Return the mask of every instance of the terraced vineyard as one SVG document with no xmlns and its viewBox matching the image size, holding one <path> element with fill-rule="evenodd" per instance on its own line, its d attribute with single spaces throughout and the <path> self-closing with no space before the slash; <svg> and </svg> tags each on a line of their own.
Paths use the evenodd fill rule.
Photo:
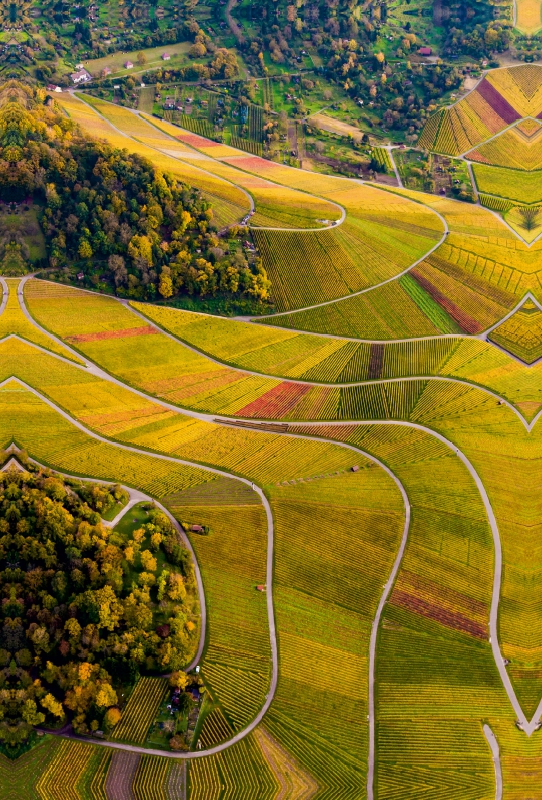
<svg viewBox="0 0 542 800">
<path fill-rule="evenodd" d="M 142 265 L 141 236 L 169 256 L 161 275 L 174 278 L 184 249 L 211 239 L 224 254 L 228 226 L 243 222 L 271 281 L 275 313 L 235 318 L 179 309 L 163 301 L 143 303 L 118 263 L 117 295 L 66 286 L 61 270 L 5 281 L 0 317 L 0 573 L 4 582 L 0 707 L 0 797 L 34 800 L 242 800 L 532 800 L 539 797 L 542 756 L 542 501 L 542 247 L 537 231 L 542 68 L 529 64 L 487 72 L 469 94 L 429 118 L 418 144 L 434 153 L 467 154 L 481 195 L 472 203 L 293 168 L 206 138 L 212 127 L 191 119 L 190 131 L 102 100 L 62 92 L 58 102 L 94 136 L 151 160 L 158 172 L 200 189 L 214 210 L 198 229 L 166 238 L 155 209 L 141 224 L 123 261 L 127 276 Z M 24 476 L 39 474 L 48 493 L 30 523 L 19 516 L 32 491 L 18 488 Z M 89 505 L 107 491 L 129 491 L 130 501 L 112 523 Z M 53 559 L 61 519 L 69 527 L 65 575 Z M 122 205 L 123 180 L 117 180 L 105 216 L 119 238 L 128 234 L 106 216 Z M 50 523 L 49 549 L 33 540 L 43 517 Z M 116 485 L 87 487 L 87 505 L 75 476 Z M 28 548 L 45 566 L 20 567 Z M 43 657 L 44 677 L 23 679 Z M 50 217 L 60 199 L 47 187 Z M 18 626 L 23 613 L 33 620 L 24 636 Z M 66 587 L 86 582 L 89 588 L 75 594 Z"/>
<path fill-rule="evenodd" d="M 442 220 L 422 204 L 408 202 L 403 198 L 341 179 L 314 175 L 308 179 L 301 173 L 254 156 L 239 155 L 239 151 L 150 118 L 137 116 L 117 106 L 84 96 L 100 113 L 94 113 L 86 103 L 73 96 L 60 101 L 74 120 L 86 125 L 92 116 L 91 130 L 113 144 L 121 147 L 121 131 L 127 137 L 122 146 L 131 141 L 130 150 L 149 156 L 163 169 L 172 171 L 188 182 L 194 182 L 196 175 L 190 163 L 201 167 L 206 171 L 197 173 L 196 186 L 221 198 L 229 185 L 234 184 L 252 195 L 255 203 L 255 215 L 250 219 L 255 231 L 255 243 L 260 247 L 264 265 L 272 280 L 277 308 L 283 310 L 350 294 L 386 280 L 403 271 L 441 239 L 443 230 Z M 294 278 L 290 268 L 293 257 L 306 274 L 300 281 Z M 325 227 L 333 222 L 340 227 L 321 234 L 306 232 L 306 228 Z M 302 229 L 305 235 L 276 231 L 272 228 Z M 256 231 L 259 227 L 271 228 L 264 233 Z M 152 154 L 151 148 L 156 148 L 162 155 Z"/>
</svg>

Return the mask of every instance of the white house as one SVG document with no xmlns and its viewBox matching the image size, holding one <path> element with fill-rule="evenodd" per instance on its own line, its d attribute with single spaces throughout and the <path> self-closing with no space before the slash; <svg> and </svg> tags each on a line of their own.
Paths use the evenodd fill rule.
<svg viewBox="0 0 542 800">
<path fill-rule="evenodd" d="M 74 84 L 86 83 L 92 80 L 92 76 L 90 74 L 87 70 L 83 68 L 78 71 L 71 74 L 71 78 Z"/>
<path fill-rule="evenodd" d="M 131 61 L 127 61 L 124 63 L 124 67 L 125 69 L 129 69 L 133 68 L 134 65 L 133 64 Z"/>
<path fill-rule="evenodd" d="M 162 55 L 162 60 L 165 61 L 169 61 L 171 58 L 170 54 L 166 52 L 165 51 Z"/>
</svg>

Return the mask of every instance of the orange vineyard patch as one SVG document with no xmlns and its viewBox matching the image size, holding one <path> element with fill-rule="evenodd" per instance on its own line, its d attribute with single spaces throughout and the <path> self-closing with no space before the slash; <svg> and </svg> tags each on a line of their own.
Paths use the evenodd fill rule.
<svg viewBox="0 0 542 800">
<path fill-rule="evenodd" d="M 122 329 L 75 335 L 66 338 L 66 340 L 74 343 L 83 342 L 88 342 L 120 338 L 127 338 L 150 334 L 156 334 L 160 332 L 152 326 L 148 325 L 146 326 L 137 327 L 126 329 Z"/>
<path fill-rule="evenodd" d="M 393 593 L 391 601 L 394 605 L 404 608 L 441 624 L 454 630 L 469 634 L 477 638 L 483 639 L 487 639 L 487 628 L 479 623 L 467 617 L 462 614 L 445 609 L 423 599 L 396 589 Z"/>
</svg>

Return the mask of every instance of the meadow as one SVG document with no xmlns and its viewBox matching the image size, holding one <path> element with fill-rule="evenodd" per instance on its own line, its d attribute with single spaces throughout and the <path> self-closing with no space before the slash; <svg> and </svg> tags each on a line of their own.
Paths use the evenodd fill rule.
<svg viewBox="0 0 542 800">
<path fill-rule="evenodd" d="M 83 63 L 86 69 L 93 75 L 99 76 L 102 70 L 109 67 L 114 75 L 124 75 L 134 72 L 138 72 L 163 66 L 162 56 L 166 51 L 174 60 L 172 66 L 176 66 L 181 63 L 186 63 L 188 51 L 190 47 L 189 42 L 179 42 L 155 47 L 147 48 L 134 52 L 115 52 L 99 58 L 89 59 Z M 140 66 L 137 61 L 138 52 L 142 52 L 146 59 L 144 64 Z M 126 70 L 123 65 L 130 60 L 134 65 L 134 69 Z"/>
</svg>

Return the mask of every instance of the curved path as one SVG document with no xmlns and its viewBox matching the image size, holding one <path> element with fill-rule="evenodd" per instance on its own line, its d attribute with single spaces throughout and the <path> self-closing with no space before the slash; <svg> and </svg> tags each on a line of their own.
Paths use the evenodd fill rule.
<svg viewBox="0 0 542 800">
<path fill-rule="evenodd" d="M 483 731 L 490 747 L 494 764 L 496 784 L 495 800 L 502 800 L 503 786 L 502 773 L 500 759 L 500 750 L 495 736 L 489 725 L 485 724 L 483 726 Z"/>
<path fill-rule="evenodd" d="M 198 170 L 241 191 L 248 198 L 250 205 L 250 212 L 256 212 L 257 208 L 252 194 L 238 184 L 192 163 L 190 159 L 184 159 L 179 155 L 175 155 L 168 151 L 163 150 L 146 142 L 140 142 L 137 137 L 123 131 L 91 104 L 86 101 L 81 95 L 72 90 L 70 94 L 76 94 L 77 98 L 109 125 L 118 133 L 129 140 L 136 141 L 150 149 L 174 159 L 182 163 L 186 163 Z M 346 220 L 346 209 L 336 202 L 303 190 L 293 190 L 321 200 L 336 208 L 340 213 L 339 218 L 327 225 L 311 228 L 303 228 L 272 226 L 247 226 L 258 230 L 286 231 L 294 233 L 309 232 L 313 233 L 318 231 L 327 230 L 340 226 Z M 179 141 L 148 121 L 136 110 L 123 107 L 127 111 L 131 112 L 152 130 L 159 130 L 161 134 L 175 142 Z M 261 178 L 276 188 L 284 188 L 284 186 L 266 178 Z M 216 161 L 212 157 L 194 150 L 199 155 L 203 155 L 202 161 L 207 160 L 211 162 Z M 248 156 L 245 152 L 239 150 L 239 155 Z M 239 169 L 228 164 L 232 170 Z M 189 149 L 193 149 L 188 145 L 184 145 Z M 100 101 L 107 104 L 106 100 Z"/>
<path fill-rule="evenodd" d="M 499 393 L 480 383 L 464 378 L 458 378 L 436 374 L 428 375 L 424 374 L 354 381 L 347 383 L 317 381 L 300 378 L 293 378 L 251 370 L 216 358 L 205 351 L 195 347 L 162 326 L 152 318 L 134 308 L 129 301 L 114 297 L 110 297 L 127 307 L 132 313 L 159 330 L 162 334 L 196 354 L 207 358 L 210 362 L 244 374 L 276 380 L 286 383 L 304 384 L 316 387 L 347 388 L 405 381 L 427 380 L 444 381 L 476 387 L 499 399 L 519 416 L 522 416 L 513 405 Z M 486 341 L 526 368 L 534 366 L 541 358 L 529 365 L 501 346 L 489 339 L 488 334 L 508 319 L 530 298 L 542 312 L 542 306 L 531 292 L 527 292 L 511 311 L 489 328 L 479 334 L 472 336 L 456 334 L 410 339 L 381 341 L 373 340 L 357 340 L 336 336 L 331 337 L 339 340 L 373 344 L 396 344 L 417 341 L 431 341 L 437 339 L 448 338 L 464 340 L 475 339 Z M 25 305 L 25 314 L 30 314 Z M 310 332 L 299 332 L 309 336 Z M 185 312 L 197 314 L 200 312 Z M 321 334 L 311 334 L 317 337 Z"/>
<path fill-rule="evenodd" d="M 62 346 L 74 356 L 85 361 L 84 367 L 38 345 L 14 334 L 9 337 L 17 338 L 77 368 L 129 390 L 142 398 L 166 408 L 203 421 L 222 423 L 226 424 L 236 419 L 235 415 L 229 417 L 218 414 L 196 411 L 187 407 L 177 405 L 133 387 L 108 372 L 71 347 L 65 342 L 40 325 L 30 313 L 25 303 L 23 291 L 24 285 L 33 275 L 28 275 L 21 279 L 18 289 L 19 301 L 24 314 L 31 323 L 55 342 Z M 453 383 L 476 388 L 493 397 L 511 410 L 529 432 L 534 426 L 541 412 L 529 424 L 515 406 L 502 395 L 484 386 L 464 379 L 437 375 L 424 375 L 379 379 L 346 384 L 330 384 L 277 377 L 235 367 L 215 359 L 185 343 L 152 321 L 154 326 L 174 341 L 207 358 L 212 362 L 246 374 L 293 383 L 302 383 L 317 387 L 349 388 L 359 386 L 405 382 L 412 382 L 422 380 Z M 283 421 L 279 419 L 251 418 L 243 418 L 247 422 L 269 422 L 278 424 Z M 340 424 L 342 421 L 322 420 L 319 424 Z M 148 318 L 131 308 L 131 310 L 147 322 Z M 307 424 L 302 420 L 298 420 L 297 424 Z M 117 298 L 110 298 L 122 302 Z"/>
<path fill-rule="evenodd" d="M 411 505 L 406 491 L 402 483 L 388 467 L 383 467 L 394 480 L 402 495 L 405 509 L 405 522 L 401 542 L 388 579 L 384 587 L 371 628 L 369 651 L 368 697 L 369 743 L 367 783 L 367 800 L 374 800 L 374 780 L 376 747 L 375 738 L 375 686 L 376 664 L 376 651 L 378 634 L 382 612 L 394 585 L 405 551 L 410 527 L 411 513 Z"/>
<path fill-rule="evenodd" d="M 340 210 L 340 217 L 325 226 L 310 228 L 303 228 L 272 226 L 263 226 L 249 225 L 248 227 L 258 230 L 264 230 L 294 232 L 314 232 L 331 229 L 339 226 L 346 220 L 346 209 L 338 203 L 326 197 L 303 189 L 286 187 L 295 192 L 319 199 Z M 284 189 L 285 185 L 272 180 L 268 177 L 263 177 L 257 173 L 251 172 L 227 161 L 218 158 L 214 158 L 192 146 L 182 142 L 186 148 L 210 161 L 224 164 L 240 173 L 255 176 L 273 186 L 280 189 Z M 150 127 L 157 130 L 166 137 L 177 143 L 181 140 L 167 133 L 161 128 L 153 123 L 144 112 L 134 109 L 125 108 Z M 231 145 L 226 146 L 236 151 L 236 155 L 231 157 L 245 158 L 251 154 L 245 151 L 239 150 Z M 194 135 L 191 131 L 176 125 L 183 132 Z M 168 155 L 178 160 L 183 161 L 182 157 L 172 155 L 167 151 Z M 294 168 L 280 163 L 281 167 L 287 166 L 299 172 L 300 168 Z M 232 185 L 242 188 L 231 181 L 226 181 Z M 124 134 L 137 141 L 137 137 Z M 159 148 L 153 148 L 159 152 L 166 153 Z M 202 139 L 207 138 L 196 133 Z M 327 177 L 338 177 L 340 176 L 324 176 Z M 208 173 L 220 177 L 214 173 Z M 108 121 L 105 115 L 103 118 Z M 212 143 L 212 140 L 206 140 Z"/>
<path fill-rule="evenodd" d="M 459 457 L 471 475 L 482 499 L 494 541 L 495 561 L 489 628 L 492 653 L 508 697 L 523 730 L 529 737 L 538 726 L 542 712 L 542 700 L 530 723 L 526 718 L 516 696 L 505 668 L 504 661 L 499 647 L 497 626 L 502 572 L 502 551 L 498 527 L 490 501 L 479 475 L 470 461 L 452 442 L 438 432 L 418 423 L 389 420 L 358 420 L 361 425 L 392 425 L 424 431 L 443 443 Z M 267 595 L 268 611 L 272 644 L 273 672 L 270 691 L 260 712 L 248 727 L 239 733 L 228 742 L 206 751 L 197 751 L 185 757 L 210 754 L 233 744 L 245 736 L 260 722 L 272 701 L 278 677 L 278 659 L 273 610 L 272 585 L 273 545 L 273 522 L 270 506 L 262 490 L 257 488 L 266 510 L 270 534 L 269 538 L 267 563 L 268 573 Z M 398 570 L 405 547 L 408 528 L 406 521 L 402 542 L 379 604 L 371 633 L 370 650 L 369 711 L 370 738 L 369 767 L 371 779 L 371 793 L 374 773 L 374 670 L 378 622 Z M 117 443 L 91 431 L 34 389 L 19 381 L 73 424 L 92 437 L 131 452 L 144 453 L 141 449 Z M 319 436 L 312 437 L 284 432 L 284 435 L 326 441 L 359 452 L 358 448 Z M 172 462 L 193 465 L 188 462 L 168 456 L 152 453 L 153 457 Z M 222 419 L 213 418 L 213 422 L 225 425 L 237 422 L 246 423 L 246 420 Z M 230 473 L 212 468 L 195 465 L 202 469 L 230 477 Z M 146 753 L 153 752 L 145 748 L 139 749 L 126 745 L 121 747 Z M 304 423 L 308 430 L 315 425 L 322 429 L 322 422 Z M 351 425 L 356 423 L 350 420 L 332 425 Z M 166 754 L 170 757 L 184 757 L 183 754 Z M 363 453 L 367 457 L 379 463 L 371 454 Z M 125 388 L 132 390 L 120 381 L 114 381 Z M 252 483 L 246 479 L 237 478 L 248 485 Z M 113 743 L 99 743 L 113 747 Z M 408 503 L 405 491 L 403 498 Z M 106 380 L 112 379 L 104 373 Z M 397 483 L 395 476 L 389 472 Z"/>
<path fill-rule="evenodd" d="M 130 141 L 137 141 L 150 149 L 162 153 L 162 151 L 146 143 L 139 142 L 136 137 L 133 137 L 123 131 L 113 124 L 107 117 L 102 114 L 91 104 L 86 101 L 80 94 L 76 94 L 77 89 L 70 89 L 69 94 L 76 96 L 79 101 L 92 110 L 95 114 L 109 125 L 117 133 Z M 220 182 L 234 187 L 246 196 L 250 207 L 246 213 L 254 212 L 255 208 L 253 197 L 249 192 L 236 184 L 203 168 L 187 159 L 186 163 L 203 174 L 207 175 Z M 177 157 L 176 160 L 180 161 L 184 163 L 184 160 Z M 166 154 L 171 158 L 176 158 L 169 153 Z M 203 160 L 213 160 L 209 157 L 205 157 Z M 128 111 L 135 111 L 132 109 L 124 109 Z M 68 114 L 70 110 L 64 109 Z M 149 128 L 153 128 L 149 123 Z M 104 99 L 102 102 L 107 103 Z M 207 193 L 212 195 L 212 192 Z"/>
<path fill-rule="evenodd" d="M 257 320 L 266 320 L 287 315 L 299 313 L 342 302 L 357 296 L 365 294 L 398 279 L 409 272 L 422 262 L 433 253 L 445 242 L 446 238 L 449 234 L 449 227 L 445 217 L 434 209 L 431 209 L 442 221 L 444 228 L 443 234 L 438 242 L 429 250 L 418 259 L 403 270 L 392 277 L 382 281 L 364 289 L 357 291 L 345 296 L 304 307 L 269 315 L 263 315 Z M 309 333 L 307 330 L 303 332 Z"/>
<path fill-rule="evenodd" d="M 273 580 L 274 528 L 271 507 L 262 489 L 249 480 L 218 469 L 166 455 L 123 444 L 100 435 L 85 426 L 36 389 L 14 375 L 0 383 L 0 389 L 12 380 L 16 381 L 69 422 L 89 436 L 96 440 L 125 451 L 183 465 L 194 467 L 208 472 L 240 481 L 258 493 L 266 512 L 268 527 L 268 539 L 266 573 L 266 589 L 272 663 L 272 676 L 269 690 L 264 704 L 256 716 L 249 725 L 226 742 L 206 750 L 185 752 L 171 752 L 114 742 L 96 741 L 99 745 L 146 754 L 164 755 L 173 758 L 188 758 L 201 757 L 220 752 L 236 743 L 253 731 L 262 720 L 271 704 L 275 693 L 278 679 L 278 652 L 273 603 Z M 328 442 L 363 456 L 383 469 L 392 479 L 400 490 L 405 506 L 405 525 L 399 550 L 377 609 L 370 642 L 369 701 L 370 730 L 371 734 L 370 764 L 371 776 L 374 772 L 374 680 L 377 630 L 381 614 L 399 568 L 406 544 L 410 519 L 410 504 L 403 485 L 390 469 L 375 456 L 356 447 L 329 439 L 291 434 L 287 434 L 294 438 L 306 438 L 318 441 Z M 197 656 L 192 663 L 197 663 L 203 647 L 201 643 Z M 170 519 L 175 519 L 161 504 L 156 504 L 167 513 Z M 190 545 L 196 565 L 195 553 Z M 56 472 L 62 472 L 52 467 Z"/>
<path fill-rule="evenodd" d="M 419 203 L 439 217 L 443 225 L 443 233 L 440 240 L 427 252 L 404 270 L 385 280 L 359 291 L 338 298 L 313 305 L 271 315 L 265 315 L 258 319 L 266 319 L 313 309 L 340 302 L 380 287 L 401 277 L 417 266 L 443 244 L 449 232 L 448 224 L 444 216 L 433 208 Z M 325 197 L 299 189 L 295 189 L 300 192 L 325 201 L 339 209 L 341 214 L 340 218 L 327 226 L 319 228 L 298 228 L 274 226 L 248 226 L 257 230 L 264 230 L 294 232 L 308 232 L 312 233 L 340 226 L 346 219 L 346 211 L 343 206 Z M 110 120 L 82 97 L 77 93 L 77 98 L 119 133 L 129 140 L 138 141 L 136 136 L 131 136 L 115 126 Z M 217 178 L 241 190 L 249 197 L 251 204 L 251 211 L 255 210 L 253 197 L 246 190 L 234 183 L 202 168 L 196 167 L 207 174 Z M 350 179 L 339 176 L 326 176 L 349 182 L 366 186 L 379 192 L 386 191 L 386 189 L 358 179 Z M 177 140 L 148 121 L 135 109 L 126 109 L 148 125 L 150 129 L 155 128 L 173 141 Z M 280 189 L 283 185 L 265 178 L 263 179 Z M 165 153 L 161 149 L 142 143 L 158 152 Z M 184 160 L 168 152 L 167 155 L 180 161 Z M 239 151 L 239 157 L 247 157 L 245 152 Z M 234 169 L 245 172 L 234 165 L 228 164 Z M 205 155 L 206 160 L 215 161 L 212 157 Z M 418 201 L 408 198 L 413 204 Z M 295 170 L 299 172 L 298 168 L 288 167 Z M 258 173 L 246 173 L 253 176 Z M 75 94 L 75 90 L 71 90 L 71 94 Z M 187 159 L 187 163 L 193 163 Z"/>
<path fill-rule="evenodd" d="M 167 508 L 160 503 L 157 499 L 139 490 L 124 484 L 119 484 L 129 495 L 129 501 L 111 521 L 101 520 L 102 526 L 113 529 L 136 504 L 147 501 L 151 502 L 167 516 L 176 530 L 181 541 L 190 553 L 194 567 L 200 607 L 200 633 L 197 650 L 191 662 L 183 669 L 188 672 L 194 669 L 200 662 L 205 645 L 207 626 L 207 610 L 202 576 L 196 554 L 190 541 L 183 528 Z M 28 460 L 40 467 L 52 470 L 57 474 L 67 478 L 75 478 L 81 481 L 104 485 L 114 485 L 115 482 L 90 477 L 76 476 L 72 473 L 68 473 L 56 468 L 48 467 L 30 456 Z M 5 471 L 12 459 L 3 466 L 2 471 Z M 40 399 L 45 400 L 38 392 L 34 392 Z M 13 442 L 7 450 L 16 446 Z M 14 458 L 19 463 L 15 453 Z M 16 378 L 17 382 L 24 383 Z M 54 408 L 60 413 L 60 409 Z M 5 381 L 0 385 L 5 385 Z"/>
</svg>

